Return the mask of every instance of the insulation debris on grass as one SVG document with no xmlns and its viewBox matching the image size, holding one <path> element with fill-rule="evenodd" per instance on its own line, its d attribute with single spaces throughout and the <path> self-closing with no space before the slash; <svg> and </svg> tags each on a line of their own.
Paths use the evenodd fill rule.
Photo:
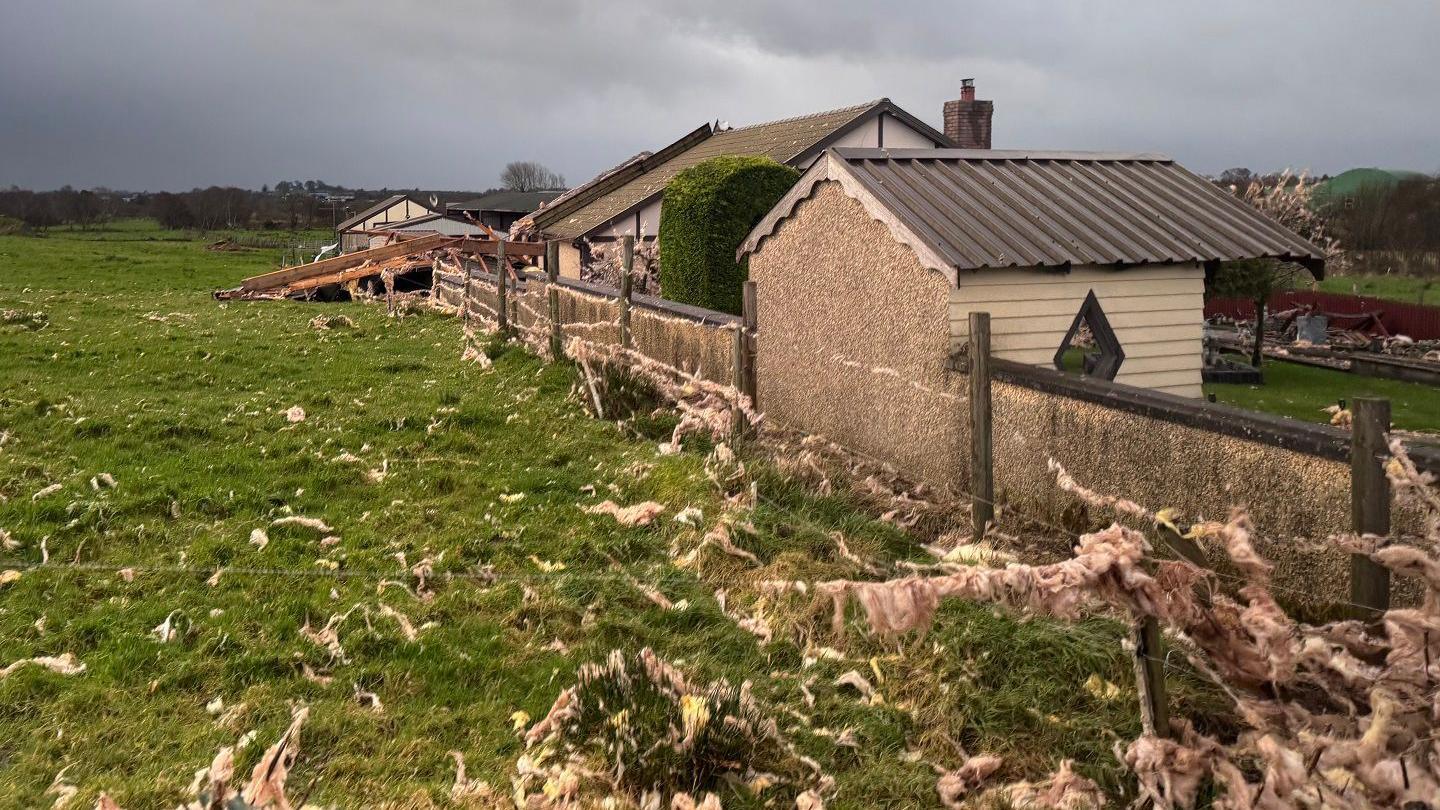
<svg viewBox="0 0 1440 810">
<path fill-rule="evenodd" d="M 45 792 L 47 796 L 55 796 L 52 809 L 59 810 L 68 806 L 78 792 L 78 788 L 64 781 L 65 774 L 71 766 L 67 765 L 58 772 Z"/>
<path fill-rule="evenodd" d="M 1004 763 L 1000 757 L 989 755 L 980 755 L 967 758 L 958 769 L 943 772 L 937 782 L 937 790 L 942 804 L 947 808 L 957 810 L 965 806 L 962 802 L 981 786 Z"/>
<path fill-rule="evenodd" d="M 449 794 L 451 801 L 462 804 L 474 800 L 480 800 L 489 803 L 498 801 L 499 796 L 486 781 L 467 778 L 464 758 L 462 752 L 453 750 L 448 753 L 455 761 L 455 780 Z"/>
<path fill-rule="evenodd" d="M 653 501 L 646 501 L 626 507 L 622 507 L 609 499 L 599 504 L 582 508 L 587 514 L 610 515 L 622 526 L 631 527 L 647 526 L 666 509 L 663 505 Z"/>
<path fill-rule="evenodd" d="M 183 616 L 183 613 L 177 609 L 168 614 L 162 623 L 158 625 L 150 631 L 150 635 L 156 639 L 159 643 L 168 643 L 174 640 L 178 637 L 178 629 L 173 622 L 179 616 Z"/>
<path fill-rule="evenodd" d="M 306 412 L 300 405 L 294 405 L 284 412 L 287 422 L 292 424 L 302 422 L 306 419 Z"/>
<path fill-rule="evenodd" d="M 59 656 L 40 656 L 18 660 L 0 669 L 0 679 L 6 678 L 23 668 L 29 666 L 34 666 L 43 668 L 60 675 L 77 675 L 86 672 L 86 665 L 78 661 L 72 653 L 65 653 Z"/>
<path fill-rule="evenodd" d="M 355 322 L 347 316 L 343 315 L 318 315 L 309 320 L 309 327 L 314 330 L 321 331 L 325 331 L 342 328 L 352 329 L 356 327 Z"/>
<path fill-rule="evenodd" d="M 93 490 L 98 492 L 102 489 L 115 489 L 117 485 L 116 479 L 110 474 L 106 472 L 101 472 L 90 479 L 90 485 Z"/>
<path fill-rule="evenodd" d="M 21 571 L 9 569 L 0 573 L 0 587 L 7 586 L 19 581 L 22 577 Z"/>
<path fill-rule="evenodd" d="M 834 682 L 835 687 L 848 686 L 859 692 L 862 698 L 871 703 L 883 702 L 883 700 L 868 679 L 867 679 L 856 670 L 852 669 L 838 677 Z"/>
<path fill-rule="evenodd" d="M 738 611 L 731 611 L 727 605 L 727 590 L 717 590 L 714 595 L 722 612 L 742 629 L 756 637 L 760 645 L 767 645 L 773 640 L 773 631 L 762 610 L 757 607 L 756 611 L 748 616 Z"/>
<path fill-rule="evenodd" d="M 383 713 L 384 708 L 383 704 L 377 694 L 373 692 L 362 690 L 357 682 L 353 687 L 356 702 L 362 707 L 367 708 L 378 714 Z"/>
<path fill-rule="evenodd" d="M 298 526 L 311 529 L 323 535 L 335 533 L 335 529 L 320 519 L 301 516 L 292 515 L 275 519 L 270 525 L 272 529 L 287 526 Z M 252 543 L 255 537 L 252 532 Z"/>
<path fill-rule="evenodd" d="M 21 547 L 21 543 L 13 537 L 9 531 L 0 528 L 0 546 L 9 551 L 17 550 Z"/>
<path fill-rule="evenodd" d="M 243 792 L 243 798 L 252 807 L 265 807 L 274 805 L 281 810 L 288 810 L 290 804 L 285 795 L 285 785 L 290 769 L 294 766 L 298 753 L 300 728 L 308 717 L 309 707 L 301 707 L 294 712 L 291 724 L 276 743 L 267 749 L 253 770 L 250 781 Z"/>
<path fill-rule="evenodd" d="M 58 483 L 54 483 L 43 488 L 32 495 L 31 500 L 35 502 L 59 492 L 63 489 L 63 484 Z"/>
<path fill-rule="evenodd" d="M 249 537 L 249 542 L 257 547 L 258 550 L 264 550 L 270 541 L 267 533 L 263 528 L 253 528 Z"/>
</svg>

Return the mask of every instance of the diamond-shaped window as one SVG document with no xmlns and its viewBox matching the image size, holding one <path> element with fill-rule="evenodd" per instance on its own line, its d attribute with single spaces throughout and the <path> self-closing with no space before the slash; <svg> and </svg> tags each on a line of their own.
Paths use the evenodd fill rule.
<svg viewBox="0 0 1440 810">
<path fill-rule="evenodd" d="M 1054 357 L 1054 367 L 1064 372 L 1107 380 L 1114 380 L 1125 357 L 1124 352 L 1092 289 L 1088 294 Z"/>
</svg>

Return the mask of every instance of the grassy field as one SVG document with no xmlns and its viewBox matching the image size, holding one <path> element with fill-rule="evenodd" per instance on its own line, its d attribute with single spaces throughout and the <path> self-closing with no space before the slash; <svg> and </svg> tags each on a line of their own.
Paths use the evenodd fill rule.
<svg viewBox="0 0 1440 810">
<path fill-rule="evenodd" d="M 1360 276 L 1331 276 L 1319 282 L 1318 287 L 1321 291 L 1342 294 L 1366 296 L 1415 304 L 1440 305 L 1440 279 L 1397 275 L 1364 275 Z"/>
<path fill-rule="evenodd" d="M 75 654 L 87 671 L 67 676 L 27 667 L 0 681 L 0 806 L 49 806 L 46 790 L 61 770 L 84 808 L 106 789 L 126 808 L 174 806 L 219 747 L 258 734 L 237 756 L 237 773 L 246 773 L 288 722 L 291 703 L 312 707 L 290 783 L 320 805 L 446 806 L 454 769 L 447 751 L 464 751 L 471 774 L 507 790 L 521 746 L 511 713 L 541 716 L 583 663 L 649 645 L 697 679 L 752 680 L 755 694 L 798 747 L 837 780 L 831 807 L 935 806 L 935 773 L 925 761 L 954 766 L 958 748 L 1006 756 L 1005 777 L 1041 777 L 1067 756 L 1121 800 L 1132 796 L 1110 747 L 1139 731 L 1131 667 L 1115 622 L 1020 622 L 980 606 L 948 605 L 932 635 L 886 643 L 852 632 L 833 637 L 824 606 L 802 606 L 804 627 L 763 646 L 718 608 L 715 587 L 730 587 L 732 607 L 756 608 L 755 578 L 857 576 L 829 535 L 842 531 L 857 554 L 878 559 L 919 558 L 910 540 L 845 496 L 814 497 L 753 461 L 762 499 L 743 544 L 766 563 L 760 570 L 712 550 L 695 568 L 672 564 L 672 547 L 694 548 L 703 532 L 670 519 L 688 505 L 714 518 L 721 504 L 703 469 L 703 448 L 661 457 L 653 439 L 587 416 L 571 396 L 572 370 L 496 346 L 494 368 L 459 363 L 459 325 L 432 313 L 393 321 L 367 304 L 215 303 L 208 292 L 269 268 L 269 253 L 210 253 L 197 239 L 133 228 L 0 238 L 0 309 L 16 311 L 0 327 L 0 525 L 18 545 L 0 552 L 0 570 L 18 570 L 19 580 L 0 587 L 0 666 L 29 656 Z M 662 501 L 668 512 L 653 527 L 629 529 L 580 509 L 601 499 Z M 1217 696 L 1177 677 L 1175 706 L 1210 729 L 1225 723 Z M 721 785 L 725 807 L 788 806 L 795 787 L 775 787 L 759 796 Z M 360 605 L 338 631 L 346 658 L 336 659 L 301 633 Z M 868 705 L 832 682 L 850 668 L 874 679 L 885 699 Z M 432 561 L 433 600 L 417 599 L 409 565 Z M 349 315 L 357 328 L 317 332 L 307 322 L 318 313 Z M 686 608 L 660 609 L 632 582 L 646 581 Z M 322 519 L 330 532 L 270 524 L 290 514 Z M 805 663 L 809 646 L 835 646 L 845 659 Z M 799 683 L 813 674 L 814 707 L 802 703 Z M 834 732 L 852 728 L 859 746 L 837 745 Z M 356 690 L 377 695 L 383 711 L 357 702 Z M 385 606 L 419 628 L 413 642 Z M 255 528 L 269 530 L 264 549 L 248 541 Z M 104 472 L 114 477 L 114 489 L 90 481 Z M 287 421 L 291 406 L 304 408 L 304 421 Z M 172 641 L 152 630 L 169 622 Z"/>
<path fill-rule="evenodd" d="M 1416 383 L 1373 378 L 1281 361 L 1266 359 L 1263 365 L 1265 380 L 1264 385 L 1228 384 L 1205 384 L 1205 392 L 1214 394 L 1219 402 L 1312 422 L 1329 422 L 1331 416 L 1322 410 L 1343 400 L 1349 401 L 1358 396 L 1381 396 L 1391 399 L 1392 421 L 1395 427 L 1406 430 L 1440 433 L 1440 388 Z"/>
</svg>

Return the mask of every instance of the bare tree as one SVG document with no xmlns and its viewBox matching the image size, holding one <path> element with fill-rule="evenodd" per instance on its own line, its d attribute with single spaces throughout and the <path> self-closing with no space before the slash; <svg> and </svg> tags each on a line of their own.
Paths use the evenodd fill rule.
<svg viewBox="0 0 1440 810">
<path fill-rule="evenodd" d="M 542 164 L 534 161 L 515 161 L 507 164 L 501 175 L 501 184 L 506 190 L 521 191 L 556 190 L 565 188 L 565 180 L 563 176 L 552 171 Z"/>
</svg>

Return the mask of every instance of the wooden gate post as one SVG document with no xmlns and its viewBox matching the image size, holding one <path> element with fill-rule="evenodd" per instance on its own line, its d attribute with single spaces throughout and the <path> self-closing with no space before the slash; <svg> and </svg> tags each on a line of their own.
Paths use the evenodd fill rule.
<svg viewBox="0 0 1440 810">
<path fill-rule="evenodd" d="M 990 317 L 988 312 L 972 312 L 969 316 L 969 353 L 970 406 L 969 421 L 971 450 L 972 536 L 977 540 L 983 537 L 986 527 L 994 518 L 994 500 L 990 347 Z"/>
<path fill-rule="evenodd" d="M 1390 486 L 1384 471 L 1384 458 L 1387 451 L 1386 436 L 1390 428 L 1390 401 L 1383 398 L 1359 397 L 1352 402 L 1351 486 L 1352 492 L 1352 529 L 1358 534 L 1388 535 L 1390 531 Z M 1357 618 L 1373 619 L 1389 608 L 1390 575 L 1388 569 L 1374 562 L 1365 554 L 1352 554 L 1351 559 L 1351 603 Z"/>
<path fill-rule="evenodd" d="M 631 319 L 632 276 L 634 256 L 634 235 L 625 235 L 622 239 L 622 264 L 620 280 L 619 317 L 620 344 L 623 350 L 632 348 Z"/>
<path fill-rule="evenodd" d="M 497 302 L 496 310 L 497 314 L 498 330 L 503 337 L 508 330 L 507 286 L 505 252 L 505 243 L 502 239 L 496 241 L 496 268 L 497 280 L 496 284 Z"/>
<path fill-rule="evenodd" d="M 559 250 L 560 244 L 558 240 L 551 240 L 546 244 L 545 265 L 547 280 L 548 315 L 550 322 L 550 347 L 552 354 L 552 359 L 557 361 L 564 357 L 563 334 L 561 319 L 558 283 L 559 273 Z"/>
<path fill-rule="evenodd" d="M 741 330 L 745 336 L 744 345 L 744 374 L 742 392 L 750 399 L 752 409 L 758 410 L 757 343 L 758 311 L 757 285 L 754 280 L 746 280 L 742 288 L 742 321 Z"/>
</svg>

